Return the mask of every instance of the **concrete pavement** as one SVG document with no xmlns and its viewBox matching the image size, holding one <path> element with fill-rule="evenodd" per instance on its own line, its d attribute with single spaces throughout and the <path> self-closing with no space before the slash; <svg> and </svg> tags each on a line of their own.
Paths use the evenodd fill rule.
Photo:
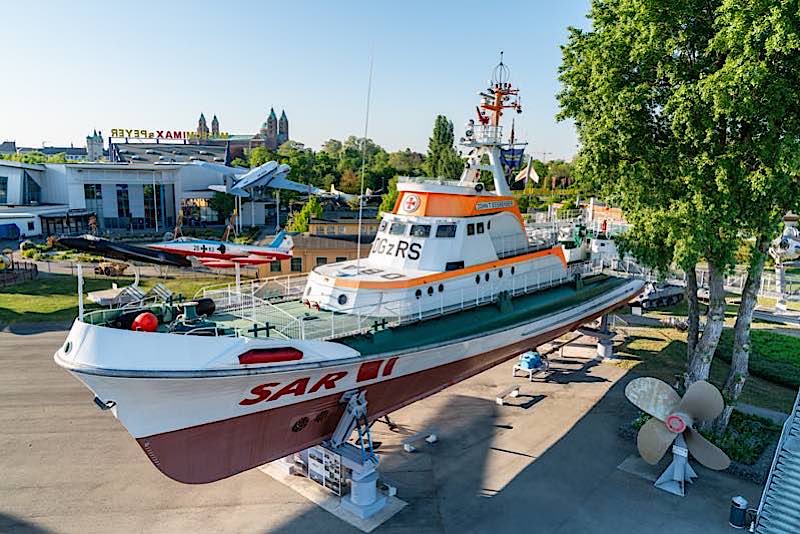
<svg viewBox="0 0 800 534">
<path fill-rule="evenodd" d="M 544 383 L 511 378 L 511 361 L 393 414 L 401 429 L 397 434 L 380 424 L 374 425 L 374 439 L 382 442 L 382 473 L 399 487 L 399 496 L 410 504 L 376 531 L 391 533 L 521 532 L 672 532 L 709 534 L 728 532 L 727 515 L 731 495 L 741 494 L 756 504 L 761 488 L 725 474 L 713 473 L 698 467 L 701 476 L 684 499 L 658 491 L 647 480 L 616 469 L 636 448 L 617 435 L 617 428 L 636 413 L 623 396 L 623 385 L 629 379 L 622 368 L 586 358 L 586 351 L 572 346 L 550 358 L 554 372 Z M 255 469 L 212 485 L 184 486 L 161 476 L 110 413 L 96 410 L 90 392 L 52 362 L 52 353 L 63 340 L 64 332 L 50 332 L 24 336 L 0 333 L 0 532 L 182 532 L 191 530 L 237 532 L 333 533 L 358 531 L 316 507 L 290 489 Z M 436 428 L 441 441 L 409 455 L 400 446 L 404 435 L 428 428 Z M 522 385 L 521 396 L 502 407 L 494 404 L 495 393 L 514 383 Z"/>
</svg>

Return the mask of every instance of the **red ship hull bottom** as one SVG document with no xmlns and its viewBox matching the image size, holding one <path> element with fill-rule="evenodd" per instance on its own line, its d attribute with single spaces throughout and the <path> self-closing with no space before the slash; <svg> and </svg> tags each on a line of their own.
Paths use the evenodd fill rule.
<svg viewBox="0 0 800 534">
<path fill-rule="evenodd" d="M 339 392 L 328 396 L 242 416 L 136 439 L 154 465 L 165 475 L 179 482 L 190 484 L 208 483 L 228 477 L 318 444 L 331 436 L 344 410 L 344 405 L 339 402 L 343 393 Z M 482 372 L 537 346 L 552 340 L 622 305 L 618 304 L 572 324 L 478 355 L 440 366 L 363 387 L 368 403 L 369 419 L 374 420 Z"/>
</svg>

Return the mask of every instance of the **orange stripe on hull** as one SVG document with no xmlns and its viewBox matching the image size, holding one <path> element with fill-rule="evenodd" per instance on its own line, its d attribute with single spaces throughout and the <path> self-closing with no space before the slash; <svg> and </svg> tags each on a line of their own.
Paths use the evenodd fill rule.
<svg viewBox="0 0 800 534">
<path fill-rule="evenodd" d="M 334 278 L 334 286 L 339 287 L 357 289 L 403 289 L 454 278 L 473 273 L 520 263 L 544 256 L 556 256 L 566 268 L 567 263 L 562 248 L 558 246 L 553 248 L 513 257 L 480 264 L 453 271 L 448 271 L 405 280 L 383 281 L 362 281 L 343 278 Z"/>
</svg>

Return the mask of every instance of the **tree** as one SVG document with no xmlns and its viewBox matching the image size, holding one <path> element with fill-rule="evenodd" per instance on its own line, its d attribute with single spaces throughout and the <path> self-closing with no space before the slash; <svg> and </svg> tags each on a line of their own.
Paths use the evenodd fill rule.
<svg viewBox="0 0 800 534">
<path fill-rule="evenodd" d="M 235 158 L 231 161 L 230 165 L 234 167 L 242 167 L 246 168 L 250 166 L 248 161 L 246 161 L 243 159 L 238 157 L 236 158 Z"/>
<path fill-rule="evenodd" d="M 358 177 L 354 171 L 350 169 L 346 169 L 342 174 L 339 185 L 339 189 L 346 193 L 354 194 L 358 194 L 360 190 L 360 181 Z"/>
<path fill-rule="evenodd" d="M 408 176 L 417 176 L 424 172 L 423 169 L 424 156 L 422 154 L 412 151 L 409 147 L 404 150 L 389 153 L 388 158 L 388 165 L 395 170 L 396 173 Z"/>
<path fill-rule="evenodd" d="M 308 231 L 309 223 L 311 219 L 321 217 L 323 212 L 323 208 L 316 196 L 310 196 L 308 200 L 300 211 L 293 213 L 287 227 L 290 232 L 304 232 Z"/>
<path fill-rule="evenodd" d="M 581 143 L 574 171 L 584 182 L 621 207 L 633 226 L 624 243 L 644 263 L 663 270 L 675 263 L 687 272 L 690 331 L 687 353 L 686 385 L 708 377 L 712 359 L 724 324 L 724 273 L 732 264 L 741 238 L 740 231 L 745 220 L 743 177 L 752 171 L 745 168 L 750 158 L 742 159 L 741 125 L 734 115 L 720 111 L 719 100 L 725 97 L 708 86 L 708 78 L 717 74 L 726 62 L 725 52 L 708 44 L 726 23 L 716 13 L 725 0 L 594 0 L 591 9 L 592 31 L 571 29 L 568 43 L 563 48 L 563 61 L 559 76 L 564 88 L 558 96 L 561 107 L 560 118 L 574 118 Z M 708 263 L 710 303 L 703 335 L 697 335 L 698 314 L 695 267 L 702 257 Z"/>
<path fill-rule="evenodd" d="M 268 162 L 276 159 L 275 155 L 262 146 L 258 146 L 250 150 L 248 157 L 249 161 L 249 165 L 252 169 L 260 166 Z"/>
<path fill-rule="evenodd" d="M 235 208 L 235 201 L 233 195 L 226 193 L 218 192 L 214 192 L 212 196 L 209 200 L 209 207 L 218 214 L 218 222 L 221 222 L 228 218 L 233 212 Z"/>
<path fill-rule="evenodd" d="M 382 197 L 378 212 L 378 216 L 380 219 L 382 213 L 391 213 L 399 195 L 397 188 L 398 177 L 390 179 L 387 186 L 387 190 Z"/>
<path fill-rule="evenodd" d="M 438 115 L 435 120 L 432 136 L 429 138 L 428 151 L 423 168 L 430 177 L 440 177 L 448 179 L 458 179 L 463 169 L 463 164 L 454 147 L 453 123 L 443 115 Z"/>
<path fill-rule="evenodd" d="M 722 391 L 726 406 L 712 427 L 720 436 L 726 429 L 733 409 L 743 389 L 748 373 L 750 346 L 750 326 L 769 244 L 778 235 L 781 220 L 787 211 L 796 211 L 799 205 L 798 180 L 800 173 L 800 19 L 796 2 L 746 2 L 742 0 L 722 0 L 716 12 L 715 27 L 717 31 L 709 47 L 723 61 L 715 72 L 699 82 L 701 92 L 712 104 L 712 113 L 726 119 L 730 142 L 725 155 L 737 178 L 730 185 L 734 191 L 743 234 L 750 239 L 750 261 L 735 324 L 731 366 Z"/>
</svg>

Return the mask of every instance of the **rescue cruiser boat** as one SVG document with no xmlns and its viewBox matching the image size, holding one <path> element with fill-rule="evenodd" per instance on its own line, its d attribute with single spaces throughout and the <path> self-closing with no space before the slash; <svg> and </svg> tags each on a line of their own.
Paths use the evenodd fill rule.
<svg viewBox="0 0 800 534">
<path fill-rule="evenodd" d="M 353 390 L 365 391 L 371 421 L 481 372 L 574 329 L 627 303 L 642 290 L 643 281 L 587 272 L 585 250 L 529 237 L 502 167 L 501 117 L 505 108 L 521 111 L 516 90 L 508 81 L 508 71 L 501 62 L 479 108 L 478 123 L 470 122 L 462 142 L 470 152 L 460 181 L 401 179 L 394 211 L 384 216 L 367 258 L 315 267 L 300 288 L 291 280 L 277 293 L 277 280 L 240 287 L 208 288 L 195 303 L 151 302 L 132 308 L 97 311 L 77 319 L 54 359 L 94 392 L 97 405 L 111 410 L 162 473 L 183 483 L 205 483 L 219 480 L 317 444 L 330 437 L 344 409 L 342 395 Z M 494 190 L 487 190 L 479 180 L 482 170 L 492 175 Z"/>
</svg>

